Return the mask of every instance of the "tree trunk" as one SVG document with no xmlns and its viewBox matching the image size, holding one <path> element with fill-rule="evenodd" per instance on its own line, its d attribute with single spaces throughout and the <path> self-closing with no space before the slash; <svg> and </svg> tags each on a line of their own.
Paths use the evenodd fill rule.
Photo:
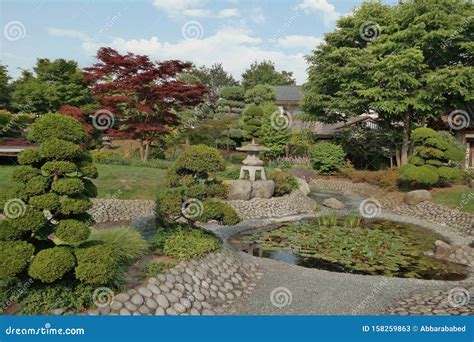
<svg viewBox="0 0 474 342">
<path fill-rule="evenodd" d="M 190 137 L 188 136 L 186 136 L 185 139 L 185 146 L 188 147 L 192 144 L 190 142 Z"/>
<path fill-rule="evenodd" d="M 147 161 L 149 157 L 151 142 L 149 141 L 145 141 L 145 147 L 143 159 L 141 160 L 146 161 Z"/>
<path fill-rule="evenodd" d="M 144 143 L 142 139 L 139 139 L 139 145 L 140 159 L 143 160 L 144 158 Z"/>
<path fill-rule="evenodd" d="M 400 149 L 399 151 L 398 147 L 395 151 L 396 164 L 398 168 L 399 166 L 400 168 L 401 164 Z"/>
<path fill-rule="evenodd" d="M 401 166 L 405 165 L 408 161 L 410 144 L 410 139 L 411 125 L 410 118 L 409 114 L 407 114 L 404 119 L 403 126 L 403 137 L 401 149 L 401 154 L 400 158 Z"/>
</svg>

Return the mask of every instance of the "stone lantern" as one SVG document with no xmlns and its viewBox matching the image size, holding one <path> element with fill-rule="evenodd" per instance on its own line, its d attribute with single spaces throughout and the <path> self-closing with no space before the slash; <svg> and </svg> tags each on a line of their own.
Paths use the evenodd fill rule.
<svg viewBox="0 0 474 342">
<path fill-rule="evenodd" d="M 229 200 L 249 200 L 253 198 L 272 198 L 275 188 L 275 184 L 273 180 L 266 180 L 265 170 L 263 166 L 263 162 L 259 157 L 259 153 L 263 151 L 269 151 L 268 148 L 256 144 L 254 139 L 252 139 L 252 143 L 241 147 L 236 148 L 236 150 L 246 152 L 247 156 L 242 163 L 239 180 L 233 181 L 231 185 L 228 197 Z M 260 179 L 256 179 L 258 174 L 260 175 Z"/>
</svg>

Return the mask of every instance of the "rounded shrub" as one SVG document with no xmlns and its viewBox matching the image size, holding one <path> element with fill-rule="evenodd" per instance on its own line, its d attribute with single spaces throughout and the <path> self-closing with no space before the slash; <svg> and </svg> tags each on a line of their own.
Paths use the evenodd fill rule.
<svg viewBox="0 0 474 342">
<path fill-rule="evenodd" d="M 88 137 L 86 132 L 80 122 L 70 117 L 55 113 L 48 113 L 35 121 L 31 126 L 28 133 L 28 139 L 37 142 L 42 143 L 53 138 L 59 139 L 76 143 L 86 141 Z"/>
<path fill-rule="evenodd" d="M 440 160 L 434 159 L 430 159 L 426 160 L 426 162 L 427 165 L 436 166 L 436 167 L 438 166 L 442 166 L 443 164 Z"/>
<path fill-rule="evenodd" d="M 59 208 L 60 204 L 59 201 L 59 197 L 57 194 L 50 192 L 44 194 L 30 197 L 29 200 L 29 204 L 36 208 L 43 210 L 55 211 Z"/>
<path fill-rule="evenodd" d="M 429 138 L 438 138 L 438 133 L 434 130 L 430 128 L 422 127 L 414 130 L 413 129 L 412 135 L 412 139 L 415 141 L 421 141 L 425 140 Z"/>
<path fill-rule="evenodd" d="M 77 178 L 61 178 L 53 182 L 52 186 L 52 190 L 60 194 L 65 195 L 70 195 L 68 196 L 79 194 L 83 192 L 85 190 L 84 185 L 81 179 Z"/>
<path fill-rule="evenodd" d="M 221 198 L 225 198 L 227 194 L 227 187 L 225 184 L 217 183 L 212 183 L 208 184 L 204 183 L 193 185 L 185 189 L 185 198 L 192 198 L 203 199 L 213 197 Z"/>
<path fill-rule="evenodd" d="M 327 142 L 321 142 L 314 145 L 311 152 L 311 164 L 314 169 L 318 172 L 322 174 L 330 174 L 338 170 L 344 166 L 345 159 L 346 155 L 341 146 L 339 145 Z"/>
<path fill-rule="evenodd" d="M 298 184 L 296 179 L 293 175 L 288 172 L 280 170 L 276 170 L 269 173 L 268 178 L 275 182 L 275 189 L 274 196 L 282 196 L 289 193 L 293 190 L 298 188 Z"/>
<path fill-rule="evenodd" d="M 460 170 L 445 166 L 442 166 L 438 168 L 438 174 L 440 179 L 442 183 L 447 184 L 456 183 L 460 182 L 462 178 L 462 174 Z"/>
<path fill-rule="evenodd" d="M 60 196 L 60 206 L 59 213 L 66 215 L 76 214 L 80 214 L 88 210 L 92 207 L 92 203 L 89 198 L 85 197 L 81 197 L 73 198 L 65 196 Z"/>
<path fill-rule="evenodd" d="M 12 223 L 7 220 L 0 220 L 0 241 L 11 241 L 19 239 L 25 232 L 24 231 L 19 229 L 12 224 Z"/>
<path fill-rule="evenodd" d="M 22 165 L 32 165 L 40 163 L 42 160 L 42 158 L 40 154 L 39 148 L 29 148 L 20 152 L 17 157 L 18 162 Z"/>
<path fill-rule="evenodd" d="M 77 171 L 77 167 L 76 166 L 73 162 L 67 161 L 49 161 L 51 162 L 46 162 L 41 168 L 42 174 L 46 176 L 52 176 L 57 175 L 61 176 L 65 175 L 69 173 L 72 173 Z"/>
<path fill-rule="evenodd" d="M 0 279 L 6 279 L 14 276 L 21 272 L 26 266 L 30 260 L 34 253 L 34 246 L 30 244 L 25 241 L 0 241 Z"/>
<path fill-rule="evenodd" d="M 34 177 L 41 175 L 39 170 L 28 165 L 23 165 L 25 166 L 19 166 L 17 167 L 13 170 L 12 179 L 17 182 L 22 183 L 26 183 Z"/>
<path fill-rule="evenodd" d="M 98 177 L 98 171 L 96 166 L 91 163 L 84 163 L 84 164 L 80 166 L 80 171 L 83 177 L 94 179 Z"/>
<path fill-rule="evenodd" d="M 163 252 L 166 255 L 174 258 L 178 260 L 186 260 L 196 258 L 200 258 L 210 252 L 212 252 L 220 248 L 219 240 L 214 236 L 199 229 L 188 229 L 178 228 L 169 235 L 164 243 Z"/>
<path fill-rule="evenodd" d="M 49 179 L 45 177 L 41 176 L 36 176 L 32 178 L 26 183 L 24 190 L 26 194 L 31 195 L 36 195 L 41 194 L 48 190 L 49 186 Z"/>
<path fill-rule="evenodd" d="M 409 159 L 408 162 L 411 164 L 418 166 L 424 165 L 425 164 L 425 160 L 422 158 L 416 155 L 412 155 Z"/>
<path fill-rule="evenodd" d="M 93 198 L 97 197 L 98 193 L 98 190 L 96 186 L 91 180 L 87 179 L 83 179 L 84 189 L 84 195 L 88 197 Z"/>
<path fill-rule="evenodd" d="M 250 105 L 245 111 L 242 115 L 241 128 L 243 129 L 245 138 L 250 139 L 254 138 L 257 139 L 262 136 L 262 126 L 264 119 L 265 114 L 263 108 L 259 106 L 255 105 Z"/>
<path fill-rule="evenodd" d="M 184 199 L 180 188 L 177 189 L 167 189 L 160 193 L 159 193 L 155 202 L 156 203 L 155 210 L 156 216 L 163 221 L 165 221 L 169 219 L 173 219 L 181 214 L 181 209 Z"/>
<path fill-rule="evenodd" d="M 90 234 L 90 230 L 87 224 L 83 222 L 71 219 L 68 219 L 60 221 L 56 228 L 56 237 L 65 242 L 71 244 L 76 244 L 87 240 Z"/>
<path fill-rule="evenodd" d="M 417 152 L 419 155 L 425 159 L 441 159 L 445 156 L 444 155 L 443 151 L 436 148 L 430 147 L 426 147 L 422 146 L 417 148 Z"/>
<path fill-rule="evenodd" d="M 203 204 L 203 211 L 199 219 L 199 220 L 203 222 L 207 222 L 211 220 L 215 220 L 223 224 L 228 225 L 233 225 L 237 224 L 241 220 L 233 208 L 233 207 L 226 203 L 217 200 L 211 199 L 206 199 Z"/>
<path fill-rule="evenodd" d="M 75 252 L 78 264 L 75 270 L 76 277 L 84 283 L 92 285 L 103 285 L 113 279 L 116 271 L 116 262 L 114 258 L 114 253 L 111 247 L 103 244 L 81 248 L 77 248 Z"/>
<path fill-rule="evenodd" d="M 75 266 L 75 259 L 73 254 L 66 247 L 56 247 L 42 250 L 36 254 L 29 268 L 28 274 L 33 278 L 41 281 L 45 283 L 51 283 L 61 278 Z"/>
<path fill-rule="evenodd" d="M 439 177 L 437 171 L 435 167 L 429 165 L 417 166 L 410 164 L 406 164 L 400 168 L 400 180 L 417 185 L 423 185 L 432 186 L 438 183 Z"/>
<path fill-rule="evenodd" d="M 175 163 L 175 169 L 179 175 L 190 175 L 203 176 L 207 178 L 208 173 L 213 172 L 221 171 L 225 170 L 225 161 L 217 149 L 204 145 L 195 145 L 190 147 L 182 154 L 178 158 Z"/>
<path fill-rule="evenodd" d="M 19 231 L 26 232 L 36 232 L 43 228 L 47 225 L 47 220 L 42 212 L 35 209 L 29 206 L 26 206 L 23 214 L 17 218 L 5 220 L 5 224 L 10 226 Z"/>
<path fill-rule="evenodd" d="M 82 152 L 81 148 L 77 145 L 71 142 L 54 138 L 43 142 L 39 148 L 41 157 L 48 160 L 73 160 L 78 159 Z"/>
</svg>

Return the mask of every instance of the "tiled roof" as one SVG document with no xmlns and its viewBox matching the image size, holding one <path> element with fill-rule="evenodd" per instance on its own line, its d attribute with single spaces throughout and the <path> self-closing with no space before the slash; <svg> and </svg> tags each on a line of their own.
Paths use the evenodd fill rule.
<svg viewBox="0 0 474 342">
<path fill-rule="evenodd" d="M 281 86 L 274 86 L 274 88 L 276 95 L 276 101 L 279 102 L 293 101 L 297 101 L 301 100 L 303 96 L 302 87 L 303 86 L 287 85 L 283 85 Z"/>
</svg>

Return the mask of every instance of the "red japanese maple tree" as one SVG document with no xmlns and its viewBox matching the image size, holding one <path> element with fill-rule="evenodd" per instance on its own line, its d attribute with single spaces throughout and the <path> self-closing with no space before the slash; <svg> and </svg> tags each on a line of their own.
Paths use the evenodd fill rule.
<svg viewBox="0 0 474 342">
<path fill-rule="evenodd" d="M 84 69 L 84 75 L 90 84 L 92 92 L 102 107 L 102 111 L 110 111 L 114 116 L 114 126 L 107 129 L 106 133 L 113 136 L 131 139 L 137 139 L 140 143 L 140 152 L 142 160 L 147 160 L 151 143 L 163 135 L 169 133 L 171 128 L 178 125 L 178 119 L 175 112 L 198 105 L 207 91 L 206 87 L 202 85 L 191 84 L 178 80 L 179 74 L 193 65 L 177 60 L 154 62 L 147 56 L 130 53 L 123 55 L 111 48 L 105 47 L 98 50 L 97 55 L 98 63 Z"/>
</svg>

